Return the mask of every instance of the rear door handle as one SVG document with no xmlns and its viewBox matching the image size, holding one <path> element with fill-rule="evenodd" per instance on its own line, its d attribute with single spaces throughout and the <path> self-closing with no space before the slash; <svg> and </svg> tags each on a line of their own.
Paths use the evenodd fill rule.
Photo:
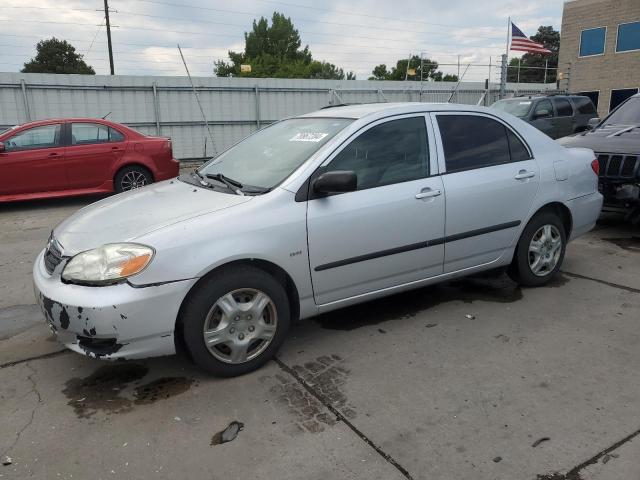
<svg viewBox="0 0 640 480">
<path fill-rule="evenodd" d="M 531 171 L 521 170 L 520 170 L 518 174 L 516 174 L 514 178 L 517 180 L 527 179 L 530 178 L 535 177 L 536 173 Z"/>
<path fill-rule="evenodd" d="M 421 199 L 439 196 L 442 192 L 438 189 L 433 190 L 429 188 L 425 189 L 423 189 L 420 193 L 416 194 L 415 197 L 417 199 Z"/>
</svg>

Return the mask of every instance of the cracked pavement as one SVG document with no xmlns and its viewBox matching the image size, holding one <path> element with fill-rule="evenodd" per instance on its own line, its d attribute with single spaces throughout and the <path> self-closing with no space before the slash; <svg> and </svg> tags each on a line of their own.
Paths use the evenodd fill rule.
<svg viewBox="0 0 640 480">
<path fill-rule="evenodd" d="M 594 232 L 570 244 L 561 276 L 548 288 L 520 289 L 505 278 L 479 278 L 430 287 L 334 312 L 295 326 L 277 359 L 253 374 L 233 379 L 209 378 L 181 356 L 134 362 L 105 363 L 64 351 L 53 341 L 34 303 L 30 274 L 31 263 L 56 223 L 93 199 L 72 199 L 4 205 L 0 213 L 0 350 L 0 453 L 13 462 L 0 467 L 0 478 L 204 478 L 479 479 L 604 480 L 640 478 L 640 422 L 637 405 L 640 392 L 640 336 L 640 243 L 632 239 L 639 231 L 607 216 Z M 232 440 L 223 444 L 211 438 L 241 422 Z"/>
</svg>

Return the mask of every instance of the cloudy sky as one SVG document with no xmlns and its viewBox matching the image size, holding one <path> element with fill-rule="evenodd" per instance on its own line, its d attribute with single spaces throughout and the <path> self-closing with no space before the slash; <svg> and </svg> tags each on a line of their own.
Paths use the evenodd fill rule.
<svg viewBox="0 0 640 480">
<path fill-rule="evenodd" d="M 116 73 L 138 75 L 183 75 L 184 71 L 176 47 L 178 43 L 182 46 L 192 74 L 202 76 L 212 75 L 214 59 L 226 59 L 228 50 L 242 50 L 244 46 L 243 32 L 250 30 L 252 20 L 278 11 L 290 17 L 299 31 L 304 45 L 309 45 L 314 58 L 328 61 L 356 74 L 358 79 L 366 79 L 375 65 L 385 63 L 389 66 L 410 54 L 423 55 L 440 63 L 443 71 L 457 73 L 458 55 L 463 69 L 471 63 L 464 80 L 483 80 L 489 73 L 488 62 L 495 64 L 505 49 L 507 20 L 509 16 L 528 35 L 533 35 L 540 24 L 560 28 L 563 0 L 394 0 L 281 0 L 109 0 Z M 21 0 L 2 0 L 0 11 L 0 71 L 18 71 L 34 54 L 37 40 L 53 36 L 70 41 L 99 74 L 109 74 L 109 68 L 102 0 L 31 0 L 27 3 Z M 492 68 L 492 82 L 497 80 L 497 69 Z"/>
</svg>

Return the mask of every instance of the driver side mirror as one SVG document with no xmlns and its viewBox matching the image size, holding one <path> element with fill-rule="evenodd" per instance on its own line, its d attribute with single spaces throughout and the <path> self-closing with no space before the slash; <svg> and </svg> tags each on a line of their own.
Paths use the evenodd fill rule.
<svg viewBox="0 0 640 480">
<path fill-rule="evenodd" d="M 314 181 L 312 187 L 314 192 L 322 194 L 341 193 L 355 191 L 357 188 L 357 175 L 352 171 L 331 171 L 322 174 Z"/>
<path fill-rule="evenodd" d="M 5 144 L 2 142 L 0 142 L 0 153 L 4 153 L 6 150 Z"/>
<path fill-rule="evenodd" d="M 550 111 L 546 109 L 542 109 L 534 112 L 534 120 L 537 119 L 542 118 L 546 118 L 550 116 Z"/>
<path fill-rule="evenodd" d="M 587 126 L 587 129 L 591 130 L 595 128 L 600 122 L 600 118 L 597 117 L 589 119 Z"/>
</svg>

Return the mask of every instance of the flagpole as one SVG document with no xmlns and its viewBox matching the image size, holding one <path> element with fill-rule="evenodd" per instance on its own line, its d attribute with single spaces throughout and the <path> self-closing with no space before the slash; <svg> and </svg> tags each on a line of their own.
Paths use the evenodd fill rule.
<svg viewBox="0 0 640 480">
<path fill-rule="evenodd" d="M 506 51 L 504 55 L 502 55 L 501 75 L 500 82 L 500 91 L 499 98 L 503 99 L 506 95 L 506 86 L 508 74 L 508 59 L 511 29 L 511 19 L 509 15 L 508 20 L 507 36 L 506 43 Z"/>
<path fill-rule="evenodd" d="M 508 20 L 507 36 L 506 41 L 506 49 L 507 61 L 508 59 L 510 42 L 511 26 L 511 19 L 509 15 Z"/>
</svg>

